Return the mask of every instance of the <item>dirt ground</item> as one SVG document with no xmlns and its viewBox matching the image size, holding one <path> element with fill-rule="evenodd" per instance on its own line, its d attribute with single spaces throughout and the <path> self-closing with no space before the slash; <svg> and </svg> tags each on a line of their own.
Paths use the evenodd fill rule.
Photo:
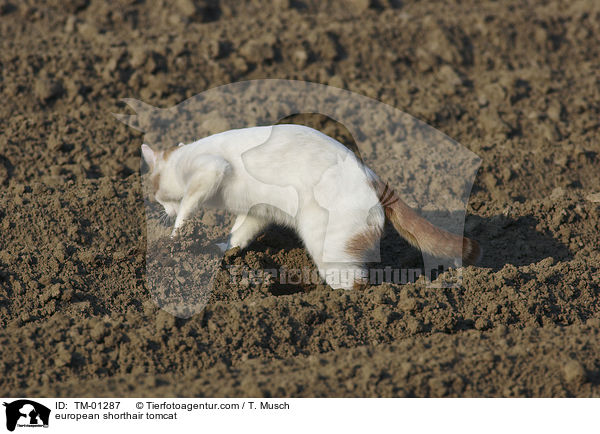
<svg viewBox="0 0 600 434">
<path fill-rule="evenodd" d="M 600 396 L 600 43 L 600 2 L 589 0 L 430 1 L 360 0 L 353 1 L 279 0 L 275 2 L 191 0 L 118 0 L 110 6 L 99 0 L 0 1 L 0 373 L 0 396 L 551 396 Z M 234 285 L 221 280 L 203 312 L 188 319 L 176 318 L 156 307 L 145 282 L 147 234 L 140 168 L 142 134 L 116 120 L 111 113 L 128 112 L 119 99 L 130 96 L 166 108 L 216 85 L 257 78 L 288 78 L 328 84 L 376 98 L 425 121 L 483 158 L 469 203 L 465 232 L 480 242 L 485 252 L 479 266 L 465 268 L 463 286 L 441 290 L 417 283 L 404 285 L 386 283 L 358 291 L 333 290 L 325 286 Z M 262 234 L 246 251 L 228 255 L 225 262 L 253 268 L 275 264 L 292 267 L 312 266 L 306 253 L 292 233 L 277 229 Z M 396 259 L 407 267 L 419 263 L 419 253 L 402 244 Z M 327 132 L 330 122 L 311 120 Z"/>
</svg>

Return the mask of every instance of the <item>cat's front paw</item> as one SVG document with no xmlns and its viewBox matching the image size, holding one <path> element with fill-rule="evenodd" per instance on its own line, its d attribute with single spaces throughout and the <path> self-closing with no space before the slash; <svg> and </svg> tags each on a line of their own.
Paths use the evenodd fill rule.
<svg viewBox="0 0 600 434">
<path fill-rule="evenodd" d="M 229 248 L 229 244 L 227 243 L 216 243 L 216 245 L 222 253 L 225 253 Z"/>
</svg>

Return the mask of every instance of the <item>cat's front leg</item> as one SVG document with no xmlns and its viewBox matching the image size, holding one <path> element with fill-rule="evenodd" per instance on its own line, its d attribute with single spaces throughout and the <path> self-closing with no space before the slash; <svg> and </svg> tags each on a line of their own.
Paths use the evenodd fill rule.
<svg viewBox="0 0 600 434">
<path fill-rule="evenodd" d="M 172 239 L 174 238 L 178 235 L 179 231 L 179 228 L 183 225 L 184 219 L 184 218 L 179 219 L 179 215 L 178 215 L 174 226 L 170 235 L 171 240 Z"/>
<path fill-rule="evenodd" d="M 267 226 L 268 222 L 262 218 L 250 215 L 238 215 L 235 222 L 228 242 L 227 249 L 235 247 L 239 247 L 243 249 L 248 246 L 258 233 Z"/>
<path fill-rule="evenodd" d="M 202 156 L 195 159 L 185 177 L 186 188 L 179 207 L 171 237 L 172 239 L 178 234 L 179 230 L 186 220 L 196 208 L 208 198 L 212 197 L 218 189 L 229 166 L 227 162 L 220 157 L 208 156 Z"/>
<path fill-rule="evenodd" d="M 237 216 L 227 243 L 216 243 L 223 253 L 224 252 L 236 247 L 243 249 L 248 246 L 258 233 L 268 225 L 267 221 L 258 217 L 245 214 Z"/>
<path fill-rule="evenodd" d="M 185 221 L 197 208 L 204 200 L 206 197 L 206 193 L 205 189 L 200 186 L 190 194 L 186 195 L 182 200 L 179 207 L 179 211 L 176 217 L 175 223 L 170 237 L 173 238 L 178 234 L 179 230 L 183 225 Z"/>
<path fill-rule="evenodd" d="M 180 203 L 180 210 L 176 218 L 174 226 L 171 233 L 170 238 L 175 238 L 178 234 L 179 230 L 193 209 L 194 208 L 190 202 L 194 198 L 190 198 L 187 202 L 189 203 L 184 203 L 185 199 Z"/>
<path fill-rule="evenodd" d="M 237 216 L 227 243 L 216 243 L 223 253 L 233 248 L 238 247 L 242 250 L 249 245 L 259 232 L 267 226 L 269 222 L 262 218 L 245 214 L 242 214 Z"/>
</svg>

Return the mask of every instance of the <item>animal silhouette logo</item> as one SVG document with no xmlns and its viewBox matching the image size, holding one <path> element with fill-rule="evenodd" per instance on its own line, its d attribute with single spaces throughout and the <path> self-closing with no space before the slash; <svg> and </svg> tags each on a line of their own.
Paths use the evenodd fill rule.
<svg viewBox="0 0 600 434">
<path fill-rule="evenodd" d="M 349 91 L 320 84 L 291 80 L 274 80 L 268 79 L 233 83 L 207 90 L 172 107 L 159 108 L 131 98 L 123 100 L 136 114 L 114 114 L 120 121 L 144 133 L 144 143 L 155 149 L 171 152 L 177 142 L 190 143 L 218 133 L 255 126 L 273 126 L 263 142 L 242 153 L 243 170 L 265 190 L 273 191 L 268 204 L 291 216 L 296 216 L 301 202 L 307 198 L 316 201 L 321 209 L 320 217 L 326 230 L 322 238 L 323 247 L 314 255 L 328 263 L 340 263 L 339 268 L 344 270 L 349 263 L 341 261 L 336 253 L 336 226 L 327 222 L 343 220 L 343 210 L 350 206 L 343 199 L 362 192 L 368 173 L 363 173 L 352 158 L 330 163 L 315 158 L 315 164 L 328 164 L 311 179 L 315 187 L 311 197 L 302 196 L 302 187 L 279 175 L 294 170 L 295 158 L 281 158 L 278 171 L 264 171 L 263 155 L 285 154 L 279 134 L 284 130 L 274 126 L 293 114 L 320 114 L 345 126 L 356 143 L 361 160 L 369 167 L 376 167 L 387 173 L 383 188 L 365 194 L 358 213 L 365 234 L 379 235 L 378 229 L 383 218 L 376 203 L 396 200 L 393 191 L 429 222 L 449 233 L 463 234 L 468 199 L 481 159 L 459 143 L 423 122 L 387 104 Z M 160 224 L 161 210 L 148 200 L 157 178 L 148 176 L 144 180 L 147 232 L 147 283 L 158 306 L 179 317 L 187 318 L 203 310 L 221 266 L 229 224 L 234 229 L 245 220 L 234 223 L 219 214 L 202 216 L 203 221 L 216 222 L 191 244 L 191 249 L 174 250 L 165 238 Z M 448 279 L 432 281 L 441 272 L 462 267 L 461 259 L 434 256 L 421 249 L 425 275 L 438 287 L 457 286 L 461 278 L 460 270 Z M 381 263 L 380 245 L 374 243 L 363 260 L 374 264 Z M 188 250 L 199 258 L 192 269 L 197 277 L 189 278 L 191 271 L 186 269 Z M 356 174 L 352 183 L 343 183 L 341 175 L 350 171 Z"/>
<path fill-rule="evenodd" d="M 39 426 L 48 427 L 50 414 L 51 410 L 43 405 L 31 400 L 21 399 L 23 400 L 17 400 L 10 403 L 4 403 L 6 415 L 6 427 L 8 431 L 14 431 L 17 426 L 22 427 L 37 427 Z"/>
</svg>

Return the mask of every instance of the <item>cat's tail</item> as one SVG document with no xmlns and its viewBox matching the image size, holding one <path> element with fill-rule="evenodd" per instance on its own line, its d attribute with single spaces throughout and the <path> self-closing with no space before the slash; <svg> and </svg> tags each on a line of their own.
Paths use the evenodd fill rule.
<svg viewBox="0 0 600 434">
<path fill-rule="evenodd" d="M 438 257 L 455 258 L 462 258 L 462 265 L 473 265 L 480 259 L 481 249 L 476 240 L 451 233 L 434 225 L 419 215 L 399 197 L 397 193 L 385 183 L 378 179 L 373 181 L 381 204 L 384 208 L 386 217 L 393 225 L 397 232 L 411 244 L 423 251 Z"/>
</svg>

